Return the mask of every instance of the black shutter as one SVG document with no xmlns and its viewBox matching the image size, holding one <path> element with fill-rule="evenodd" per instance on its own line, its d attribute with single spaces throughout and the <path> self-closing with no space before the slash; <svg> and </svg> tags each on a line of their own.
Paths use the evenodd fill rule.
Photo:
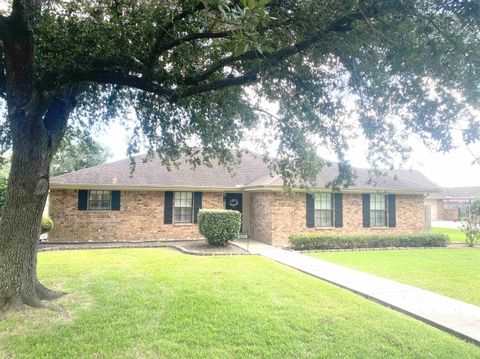
<svg viewBox="0 0 480 359">
<path fill-rule="evenodd" d="M 363 227 L 367 228 L 370 227 L 370 194 L 363 194 L 362 197 L 362 203 L 363 223 Z"/>
<path fill-rule="evenodd" d="M 307 193 L 306 196 L 306 227 L 311 228 L 315 227 L 314 212 L 314 196 L 311 194 Z"/>
<path fill-rule="evenodd" d="M 78 210 L 81 211 L 86 211 L 88 208 L 88 190 L 78 190 Z"/>
<path fill-rule="evenodd" d="M 170 191 L 166 191 L 165 193 L 164 210 L 164 224 L 172 224 L 173 222 L 173 197 L 174 193 Z"/>
<path fill-rule="evenodd" d="M 121 196 L 121 192 L 119 191 L 111 191 L 111 210 L 114 211 L 118 211 L 120 210 Z"/>
<path fill-rule="evenodd" d="M 396 227 L 396 197 L 394 194 L 390 194 L 387 196 L 388 212 L 388 226 L 391 227 Z"/>
<path fill-rule="evenodd" d="M 194 223 L 198 223 L 198 212 L 202 207 L 202 192 L 194 192 Z"/>
<path fill-rule="evenodd" d="M 341 193 L 335 193 L 334 196 L 334 223 L 335 227 L 339 228 L 343 227 L 343 194 Z"/>
</svg>

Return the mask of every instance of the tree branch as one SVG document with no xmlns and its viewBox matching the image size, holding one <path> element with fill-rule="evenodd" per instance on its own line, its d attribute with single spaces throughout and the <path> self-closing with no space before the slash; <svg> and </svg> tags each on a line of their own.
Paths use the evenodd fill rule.
<svg viewBox="0 0 480 359">
<path fill-rule="evenodd" d="M 366 16 L 377 16 L 385 14 L 373 7 L 366 10 L 356 12 L 338 19 L 325 28 L 314 33 L 309 37 L 293 45 L 282 48 L 278 50 L 261 54 L 256 51 L 250 51 L 237 56 L 228 56 L 218 61 L 196 76 L 187 78 L 177 83 L 178 87 L 166 87 L 160 84 L 166 79 L 152 79 L 148 76 L 141 77 L 122 70 L 95 70 L 70 76 L 70 82 L 93 82 L 126 86 L 153 93 L 159 96 L 166 96 L 173 100 L 187 97 L 210 91 L 218 90 L 233 86 L 239 86 L 256 81 L 259 73 L 266 68 L 270 68 L 287 58 L 321 44 L 327 42 L 331 33 L 343 33 L 351 30 L 354 21 L 361 20 L 367 20 Z M 262 60 L 259 64 L 242 75 L 236 77 L 232 76 L 222 79 L 206 81 L 216 72 L 239 61 L 247 61 L 250 60 Z M 176 46 L 183 41 L 198 38 L 206 38 L 216 33 L 196 33 L 171 41 L 169 46 Z M 179 19 L 188 16 L 186 11 L 175 18 Z M 156 48 L 156 50 L 165 49 L 167 44 Z M 219 37 L 227 34 L 218 33 Z"/>
<path fill-rule="evenodd" d="M 77 103 L 77 97 L 82 91 L 82 89 L 79 85 L 71 87 L 65 87 L 58 91 L 55 97 L 51 100 L 43 119 L 44 126 L 48 130 L 51 140 L 51 144 L 52 154 L 55 153 L 63 138 L 66 130 L 69 116 L 74 109 Z"/>
<path fill-rule="evenodd" d="M 194 85 L 207 80 L 213 74 L 227 66 L 235 63 L 239 61 L 261 59 L 277 63 L 282 60 L 292 55 L 306 50 L 312 46 L 317 45 L 326 40 L 328 34 L 333 32 L 340 33 L 349 32 L 352 28 L 353 22 L 359 20 L 366 20 L 366 16 L 374 16 L 380 14 L 374 6 L 368 11 L 359 11 L 340 18 L 330 24 L 326 29 L 318 31 L 308 38 L 291 46 L 283 48 L 279 50 L 267 53 L 261 54 L 257 51 L 249 51 L 237 56 L 228 56 L 218 61 L 196 76 L 187 77 L 183 80 L 185 84 Z"/>
<path fill-rule="evenodd" d="M 209 39 L 224 38 L 229 36 L 231 34 L 228 32 L 219 32 L 215 33 L 213 32 L 199 32 L 201 33 L 196 33 L 184 36 L 176 39 L 159 47 L 158 50 L 158 55 L 164 52 L 182 44 L 188 42 L 199 39 Z"/>
<path fill-rule="evenodd" d="M 6 93 L 11 106 L 15 106 L 19 108 L 29 104 L 30 100 L 36 96 L 33 84 L 35 76 L 34 40 L 33 31 L 35 20 L 40 11 L 41 0 L 14 0 L 12 4 L 12 11 L 7 20 L 7 35 L 3 42 L 6 83 Z"/>
<path fill-rule="evenodd" d="M 249 51 L 240 55 L 234 56 L 229 56 L 222 59 L 213 64 L 204 71 L 196 76 L 187 77 L 182 81 L 186 84 L 190 85 L 194 85 L 204 81 L 208 79 L 212 75 L 219 70 L 223 68 L 228 65 L 232 64 L 238 61 L 252 59 L 259 59 L 266 56 L 260 54 L 256 51 Z"/>
<path fill-rule="evenodd" d="M 70 82 L 74 83 L 79 82 L 93 82 L 107 84 L 114 84 L 134 88 L 148 92 L 154 93 L 160 96 L 169 96 L 173 94 L 172 91 L 155 82 L 138 76 L 115 71 L 101 70 L 96 70 L 89 72 L 78 73 L 70 75 Z"/>
<path fill-rule="evenodd" d="M 152 69 L 156 62 L 157 58 L 161 52 L 162 43 L 163 43 L 166 35 L 168 35 L 170 30 L 174 27 L 176 23 L 193 14 L 206 8 L 203 2 L 199 2 L 197 5 L 191 8 L 184 10 L 162 25 L 160 25 L 155 38 L 155 41 L 152 46 L 147 59 L 146 64 L 146 69 Z"/>
<path fill-rule="evenodd" d="M 184 90 L 180 90 L 178 94 L 174 95 L 173 99 L 189 97 L 198 94 L 211 91 L 223 89 L 229 87 L 242 85 L 255 82 L 257 79 L 257 71 L 253 71 L 244 75 L 236 77 L 230 77 L 225 79 L 213 81 L 195 86 L 188 87 Z"/>
</svg>

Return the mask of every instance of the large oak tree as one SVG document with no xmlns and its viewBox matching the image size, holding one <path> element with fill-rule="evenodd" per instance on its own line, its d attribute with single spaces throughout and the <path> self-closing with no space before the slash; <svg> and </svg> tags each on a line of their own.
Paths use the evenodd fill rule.
<svg viewBox="0 0 480 359">
<path fill-rule="evenodd" d="M 461 127 L 466 143 L 478 140 L 480 126 L 472 111 L 479 106 L 480 10 L 478 1 L 402 0 L 99 0 L 13 0 L 0 20 L 0 94 L 6 101 L 7 113 L 1 134 L 2 145 L 12 147 L 12 163 L 5 208 L 0 222 L 0 307 L 22 305 L 41 306 L 41 300 L 55 298 L 59 294 L 40 284 L 36 272 L 36 251 L 42 212 L 48 194 L 50 161 L 61 142 L 69 121 L 80 121 L 84 127 L 117 116 L 125 116 L 133 108 L 137 117 L 130 152 L 138 151 L 141 138 L 152 154 L 157 153 L 167 164 L 185 154 L 194 164 L 216 158 L 224 165 L 235 161 L 235 151 L 244 135 L 261 121 L 279 145 L 272 168 L 284 176 L 286 185 L 313 177 L 322 163 L 316 156 L 314 146 L 324 146 L 336 152 L 339 159 L 340 175 L 335 185 L 350 184 L 352 176 L 345 154 L 349 133 L 361 131 L 367 139 L 372 163 L 389 163 L 393 155 L 407 153 L 405 138 L 414 133 L 435 148 L 445 151 L 452 147 L 451 129 Z M 275 116 L 266 113 L 257 99 L 278 103 L 279 109 Z"/>
</svg>

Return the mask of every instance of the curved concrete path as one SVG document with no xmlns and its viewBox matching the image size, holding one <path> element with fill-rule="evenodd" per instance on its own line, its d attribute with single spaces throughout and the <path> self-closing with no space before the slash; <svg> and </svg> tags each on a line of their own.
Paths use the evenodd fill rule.
<svg viewBox="0 0 480 359">
<path fill-rule="evenodd" d="M 480 307 L 457 300 L 429 291 L 341 266 L 295 252 L 285 250 L 256 241 L 237 240 L 235 244 L 253 254 L 258 254 L 349 290 L 396 310 L 400 311 L 441 329 L 480 345 Z"/>
</svg>

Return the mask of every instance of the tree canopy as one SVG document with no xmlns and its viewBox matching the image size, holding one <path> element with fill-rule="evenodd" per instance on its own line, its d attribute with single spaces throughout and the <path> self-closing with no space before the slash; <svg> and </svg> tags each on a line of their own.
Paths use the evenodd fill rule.
<svg viewBox="0 0 480 359">
<path fill-rule="evenodd" d="M 74 116 L 82 125 L 93 124 L 118 116 L 126 118 L 129 110 L 134 109 L 137 120 L 129 149 L 134 154 L 142 143 L 168 163 L 185 153 L 196 163 L 216 157 L 223 163 L 232 163 L 232 149 L 237 149 L 247 133 L 261 122 L 267 126 L 266 137 L 278 142 L 278 153 L 274 168 L 288 180 L 313 177 L 321 163 L 314 149 L 322 144 L 337 153 L 342 171 L 340 183 L 348 183 L 350 168 L 344 154 L 350 137 L 363 133 L 369 141 L 369 154 L 373 164 L 390 164 L 393 156 L 408 154 L 405 138 L 414 133 L 435 149 L 446 151 L 452 147 L 452 128 L 462 127 L 465 142 L 470 143 L 480 138 L 480 123 L 472 111 L 479 106 L 480 6 L 477 1 L 397 0 L 378 1 L 266 0 L 137 0 L 21 1 L 13 1 L 12 16 L 1 21 L 0 32 L 5 40 L 9 35 L 6 25 L 22 16 L 35 18 L 25 30 L 33 32 L 35 47 L 34 89 L 36 101 L 42 103 L 45 112 L 58 99 L 75 99 Z M 263 111 L 259 99 L 279 104 L 278 116 L 270 116 Z M 1 88 L 5 96 L 8 83 L 2 76 Z M 31 13 L 22 15 L 31 6 Z M 40 2 L 42 8 L 31 5 Z"/>
<path fill-rule="evenodd" d="M 50 174 L 54 176 L 83 169 L 105 163 L 111 156 L 110 149 L 99 142 L 93 139 L 90 135 L 80 131 L 73 131 L 67 132 L 67 133 L 62 143 L 52 159 Z"/>
</svg>

